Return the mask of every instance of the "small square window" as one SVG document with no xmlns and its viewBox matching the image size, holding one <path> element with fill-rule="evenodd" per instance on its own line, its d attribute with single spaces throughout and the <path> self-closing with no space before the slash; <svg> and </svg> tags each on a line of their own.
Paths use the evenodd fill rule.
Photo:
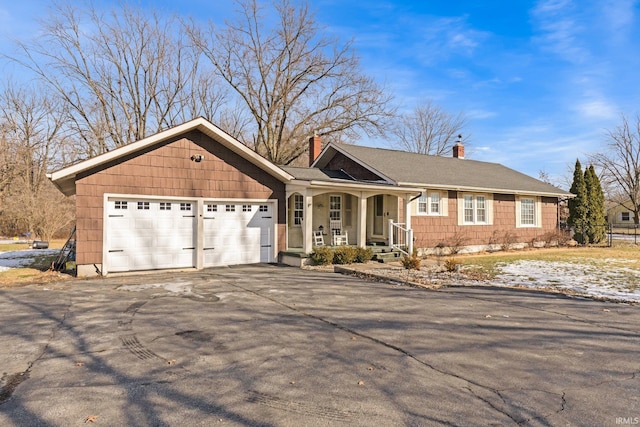
<svg viewBox="0 0 640 427">
<path fill-rule="evenodd" d="M 125 210 L 128 208 L 127 203 L 127 201 L 115 201 L 114 206 L 115 209 L 120 209 Z"/>
<path fill-rule="evenodd" d="M 160 210 L 162 211 L 166 211 L 171 210 L 171 203 L 167 202 L 160 202 Z"/>
<path fill-rule="evenodd" d="M 225 207 L 225 211 L 228 212 L 235 212 L 235 205 L 226 205 Z"/>
<path fill-rule="evenodd" d="M 207 212 L 217 212 L 217 210 L 218 206 L 214 204 L 207 204 Z"/>
<path fill-rule="evenodd" d="M 242 211 L 245 212 L 251 212 L 252 208 L 251 209 L 251 205 L 242 205 Z"/>
<path fill-rule="evenodd" d="M 260 205 L 259 208 L 259 212 L 268 212 L 268 206 L 266 205 Z"/>
<path fill-rule="evenodd" d="M 192 205 L 191 203 L 180 203 L 180 210 L 183 211 L 191 211 Z"/>
<path fill-rule="evenodd" d="M 150 209 L 149 202 L 137 202 L 137 209 L 140 210 L 148 210 Z"/>
<path fill-rule="evenodd" d="M 621 221 L 630 221 L 630 212 L 622 212 L 621 215 Z"/>
</svg>

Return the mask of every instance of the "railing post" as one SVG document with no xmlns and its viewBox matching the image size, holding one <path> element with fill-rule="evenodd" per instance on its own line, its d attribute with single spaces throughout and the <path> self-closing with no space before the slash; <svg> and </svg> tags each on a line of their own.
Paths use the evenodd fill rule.
<svg viewBox="0 0 640 427">
<path fill-rule="evenodd" d="M 392 248 L 393 248 L 393 232 L 394 234 L 393 220 L 391 219 L 388 220 L 389 224 L 389 234 L 388 238 L 389 242 L 389 247 Z"/>
<path fill-rule="evenodd" d="M 413 231 L 414 230 L 411 229 L 407 230 L 408 246 L 408 248 L 409 256 L 413 256 Z"/>
</svg>

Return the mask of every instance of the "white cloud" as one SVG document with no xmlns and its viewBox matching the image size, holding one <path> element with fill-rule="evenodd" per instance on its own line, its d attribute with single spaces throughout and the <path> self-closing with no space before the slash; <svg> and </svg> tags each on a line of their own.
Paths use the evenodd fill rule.
<svg viewBox="0 0 640 427">
<path fill-rule="evenodd" d="M 584 29 L 575 16 L 574 6 L 572 0 L 545 0 L 538 3 L 536 7 L 532 10 L 532 15 L 540 30 L 540 34 L 532 39 L 544 49 L 555 54 L 564 60 L 575 63 L 581 63 L 587 59 L 590 55 L 589 51 L 582 45 L 580 36 Z"/>
<path fill-rule="evenodd" d="M 605 99 L 601 98 L 602 99 L 587 99 L 575 105 L 574 109 L 580 114 L 587 118 L 598 119 L 614 119 L 618 114 L 617 108 Z"/>
<path fill-rule="evenodd" d="M 479 119 L 477 120 L 492 118 L 497 116 L 498 114 L 494 111 L 485 110 L 481 109 L 475 109 L 467 111 L 466 110 L 465 115 L 470 119 Z"/>
<path fill-rule="evenodd" d="M 424 29 L 423 33 L 416 36 L 420 47 L 429 46 L 429 48 L 422 57 L 449 57 L 453 55 L 464 55 L 469 56 L 473 55 L 476 49 L 483 44 L 490 35 L 490 33 L 471 28 L 467 21 L 467 17 L 440 17 L 427 19 L 427 22 L 420 23 Z"/>
<path fill-rule="evenodd" d="M 602 3 L 602 14 L 612 33 L 618 34 L 622 31 L 626 31 L 632 28 L 635 18 L 635 9 L 637 0 L 610 0 Z"/>
</svg>

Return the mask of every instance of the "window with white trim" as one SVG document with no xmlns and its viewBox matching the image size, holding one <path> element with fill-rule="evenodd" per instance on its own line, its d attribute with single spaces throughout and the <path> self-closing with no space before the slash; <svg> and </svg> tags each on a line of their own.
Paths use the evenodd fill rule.
<svg viewBox="0 0 640 427">
<path fill-rule="evenodd" d="M 251 206 L 252 205 L 242 205 L 242 211 L 245 212 L 250 212 L 252 211 Z"/>
<path fill-rule="evenodd" d="M 225 211 L 228 212 L 235 212 L 235 205 L 225 205 Z"/>
<path fill-rule="evenodd" d="M 259 208 L 259 212 L 268 212 L 268 205 L 260 205 Z"/>
<path fill-rule="evenodd" d="M 532 226 L 536 225 L 535 216 L 535 200 L 531 198 L 520 198 L 520 222 L 522 226 Z"/>
<path fill-rule="evenodd" d="M 171 210 L 171 203 L 169 202 L 160 202 L 159 207 L 160 210 L 162 211 L 166 211 Z"/>
<path fill-rule="evenodd" d="M 445 215 L 442 204 L 444 200 L 440 192 L 435 191 L 433 192 L 429 191 L 422 194 L 417 200 L 417 215 L 431 215 L 436 216 Z"/>
<path fill-rule="evenodd" d="M 137 202 L 137 209 L 140 210 L 149 210 L 150 208 L 149 202 L 139 202 L 141 201 Z"/>
<path fill-rule="evenodd" d="M 218 206 L 215 204 L 207 204 L 207 212 L 217 212 L 217 210 Z"/>
<path fill-rule="evenodd" d="M 621 212 L 621 221 L 623 221 L 627 222 L 631 220 L 630 212 Z M 125 201 L 124 203 L 126 203 Z"/>
<path fill-rule="evenodd" d="M 458 209 L 460 210 L 459 215 L 459 225 L 488 225 L 492 224 L 492 199 L 491 195 L 483 194 L 463 194 L 461 198 L 459 195 Z"/>
<path fill-rule="evenodd" d="M 191 211 L 192 205 L 191 203 L 180 203 L 180 210 L 183 211 Z"/>
<path fill-rule="evenodd" d="M 304 200 L 303 196 L 299 194 L 295 194 L 293 202 L 293 224 L 296 226 L 301 226 L 303 220 L 304 204 Z"/>
<path fill-rule="evenodd" d="M 523 227 L 541 227 L 542 223 L 542 205 L 540 197 L 524 196 L 520 196 L 516 198 L 516 227 L 520 228 Z"/>
<path fill-rule="evenodd" d="M 329 219 L 335 221 L 341 221 L 342 217 L 342 197 L 339 195 L 330 195 L 329 200 Z"/>
<path fill-rule="evenodd" d="M 115 201 L 115 209 L 118 209 L 125 210 L 128 208 L 127 201 Z"/>
</svg>

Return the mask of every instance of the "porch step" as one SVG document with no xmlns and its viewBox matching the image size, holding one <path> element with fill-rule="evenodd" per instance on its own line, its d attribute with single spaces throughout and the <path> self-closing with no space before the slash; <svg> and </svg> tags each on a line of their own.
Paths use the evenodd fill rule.
<svg viewBox="0 0 640 427">
<path fill-rule="evenodd" d="M 387 247 L 372 247 L 374 254 L 372 259 L 382 263 L 394 262 L 399 260 L 402 254 L 402 253 L 396 250 L 392 250 L 391 248 Z"/>
</svg>

